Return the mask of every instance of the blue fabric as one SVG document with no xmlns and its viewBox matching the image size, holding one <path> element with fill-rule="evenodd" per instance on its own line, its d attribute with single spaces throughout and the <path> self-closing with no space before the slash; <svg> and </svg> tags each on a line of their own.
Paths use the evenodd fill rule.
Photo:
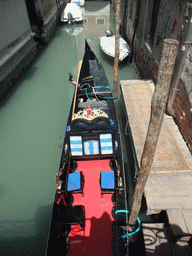
<svg viewBox="0 0 192 256">
<path fill-rule="evenodd" d="M 84 149 L 85 155 L 92 155 L 99 154 L 99 142 L 95 140 L 90 141 L 92 140 L 84 142 Z"/>
<path fill-rule="evenodd" d="M 69 125 L 68 124 L 66 131 L 69 132 L 71 130 L 71 126 Z"/>
<path fill-rule="evenodd" d="M 82 140 L 81 136 L 70 136 L 70 142 L 71 152 L 73 156 L 81 156 L 83 155 Z"/>
<path fill-rule="evenodd" d="M 112 139 L 112 135 L 110 134 L 100 134 L 100 140 L 101 150 L 101 154 L 113 154 L 113 148 Z"/>
<path fill-rule="evenodd" d="M 101 189 L 114 189 L 115 187 L 115 182 L 114 171 L 101 171 Z"/>
<path fill-rule="evenodd" d="M 79 172 L 74 172 L 76 173 L 71 173 L 66 176 L 68 176 L 67 179 L 68 180 L 67 187 L 67 191 L 73 191 L 80 190 L 81 188 L 81 173 Z"/>
</svg>

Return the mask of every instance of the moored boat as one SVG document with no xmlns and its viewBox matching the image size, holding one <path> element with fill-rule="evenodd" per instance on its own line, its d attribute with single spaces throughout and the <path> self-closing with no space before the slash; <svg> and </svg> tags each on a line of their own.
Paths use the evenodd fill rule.
<svg viewBox="0 0 192 256">
<path fill-rule="evenodd" d="M 67 4 L 61 15 L 61 22 L 68 22 L 69 24 L 73 24 L 75 22 L 81 22 L 83 19 L 83 12 L 82 8 L 75 3 L 74 2 L 72 3 L 67 3 Z"/>
<path fill-rule="evenodd" d="M 115 35 L 113 35 L 111 31 L 106 31 L 106 35 L 100 37 L 100 45 L 101 49 L 109 59 L 114 60 L 115 56 Z M 131 48 L 129 44 L 120 36 L 119 41 L 119 61 L 121 62 L 129 56 L 131 52 Z"/>
<path fill-rule="evenodd" d="M 70 82 L 76 85 L 72 102 L 65 134 L 60 164 L 59 171 L 56 175 L 56 188 L 47 251 L 47 255 L 53 255 L 53 252 L 62 255 L 80 255 L 84 256 L 89 255 L 128 255 L 129 253 L 127 230 L 127 213 L 125 175 L 120 130 L 113 95 L 107 77 L 101 63 L 97 58 L 86 42 L 85 51 L 83 61 L 79 63 L 77 82 L 72 81 L 72 75 L 70 75 Z"/>
</svg>

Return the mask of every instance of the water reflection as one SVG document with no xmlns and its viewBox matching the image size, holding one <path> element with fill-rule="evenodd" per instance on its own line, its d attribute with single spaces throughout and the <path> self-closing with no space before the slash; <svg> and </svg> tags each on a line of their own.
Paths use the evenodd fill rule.
<svg viewBox="0 0 192 256">
<path fill-rule="evenodd" d="M 39 207 L 36 211 L 32 219 L 30 220 L 26 220 L 24 219 L 20 220 L 2 221 L 0 224 L 0 239 L 1 255 L 27 255 L 31 256 L 38 255 L 45 255 L 46 246 L 47 240 L 47 235 L 49 228 L 49 220 L 51 216 L 50 213 L 51 213 L 52 205 L 49 206 Z"/>
<path fill-rule="evenodd" d="M 83 30 L 83 26 L 81 25 L 77 26 L 79 25 L 74 24 L 74 25 L 69 27 L 65 26 L 65 28 L 64 28 L 67 33 L 71 36 L 78 36 Z"/>
</svg>

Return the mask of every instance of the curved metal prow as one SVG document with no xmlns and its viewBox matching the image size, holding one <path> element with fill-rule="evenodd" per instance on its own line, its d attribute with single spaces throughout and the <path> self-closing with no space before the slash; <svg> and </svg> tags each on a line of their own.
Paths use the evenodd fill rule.
<svg viewBox="0 0 192 256">
<path fill-rule="evenodd" d="M 78 83 L 74 81 L 73 80 L 73 74 L 71 73 L 69 73 L 69 82 L 72 84 L 76 85 Z"/>
<path fill-rule="evenodd" d="M 87 42 L 86 38 L 85 41 L 85 51 L 88 52 L 86 51 L 91 51 L 91 49 L 88 43 Z"/>
</svg>

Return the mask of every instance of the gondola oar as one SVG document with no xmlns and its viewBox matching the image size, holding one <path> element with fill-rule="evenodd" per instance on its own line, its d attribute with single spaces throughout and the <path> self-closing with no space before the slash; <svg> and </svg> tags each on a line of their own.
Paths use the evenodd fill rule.
<svg viewBox="0 0 192 256">
<path fill-rule="evenodd" d="M 69 75 L 69 82 L 76 85 L 75 90 L 75 92 L 73 101 L 72 116 L 73 119 L 73 116 L 75 108 L 76 102 L 77 92 L 79 81 L 80 74 L 82 63 L 82 61 L 79 61 L 78 68 L 77 82 L 74 82 L 72 79 L 73 76 L 70 72 Z"/>
</svg>

